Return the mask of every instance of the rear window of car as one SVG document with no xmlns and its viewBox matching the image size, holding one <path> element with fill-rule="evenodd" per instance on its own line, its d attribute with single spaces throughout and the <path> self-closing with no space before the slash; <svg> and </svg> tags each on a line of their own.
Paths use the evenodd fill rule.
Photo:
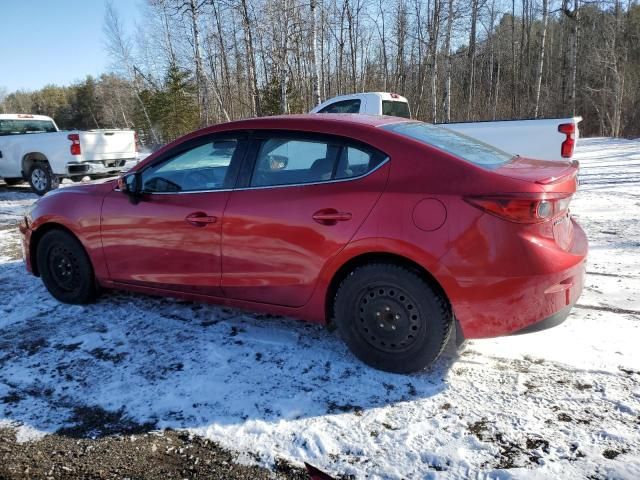
<svg viewBox="0 0 640 480">
<path fill-rule="evenodd" d="M 46 133 L 56 132 L 56 128 L 53 122 L 45 120 L 24 120 L 2 119 L 0 122 L 0 136 L 25 134 L 28 133 Z"/>
<path fill-rule="evenodd" d="M 442 127 L 420 122 L 406 122 L 386 125 L 382 128 L 418 141 L 426 145 L 432 146 L 479 166 L 489 169 L 494 169 L 511 161 L 514 156 L 495 147 L 473 138 Z"/>
<path fill-rule="evenodd" d="M 410 113 L 408 103 L 399 101 L 383 100 L 382 103 L 382 114 L 385 115 L 400 117 L 405 118 L 410 118 Z"/>
</svg>

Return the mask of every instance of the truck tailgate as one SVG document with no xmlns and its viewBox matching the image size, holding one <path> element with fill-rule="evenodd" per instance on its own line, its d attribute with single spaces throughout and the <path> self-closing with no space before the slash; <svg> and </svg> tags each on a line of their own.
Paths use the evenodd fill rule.
<svg viewBox="0 0 640 480">
<path fill-rule="evenodd" d="M 83 160 L 89 161 L 94 160 L 129 159 L 134 158 L 136 154 L 135 135 L 133 131 L 129 130 L 98 130 L 94 131 L 80 132 L 80 143 Z"/>
<path fill-rule="evenodd" d="M 504 121 L 485 121 L 462 123 L 439 124 L 439 126 L 467 135 L 494 146 L 506 152 L 525 157 L 546 160 L 564 160 L 561 154 L 562 143 L 566 139 L 566 135 L 558 131 L 558 126 L 565 124 L 573 124 L 575 128 L 574 140 L 578 141 L 579 133 L 578 124 L 582 120 L 581 116 L 561 119 L 510 120 Z"/>
</svg>

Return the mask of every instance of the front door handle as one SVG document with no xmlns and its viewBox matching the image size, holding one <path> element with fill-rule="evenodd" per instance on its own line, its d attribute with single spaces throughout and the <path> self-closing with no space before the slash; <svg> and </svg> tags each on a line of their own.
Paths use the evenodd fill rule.
<svg viewBox="0 0 640 480">
<path fill-rule="evenodd" d="M 332 208 L 320 210 L 314 213 L 312 217 L 315 222 L 325 225 L 334 225 L 340 221 L 346 221 L 351 220 L 352 216 L 351 212 L 341 212 Z"/>
<path fill-rule="evenodd" d="M 210 216 L 203 212 L 195 212 L 188 215 L 185 219 L 186 222 L 194 226 L 203 227 L 209 224 L 217 223 L 217 217 L 213 216 Z"/>
</svg>

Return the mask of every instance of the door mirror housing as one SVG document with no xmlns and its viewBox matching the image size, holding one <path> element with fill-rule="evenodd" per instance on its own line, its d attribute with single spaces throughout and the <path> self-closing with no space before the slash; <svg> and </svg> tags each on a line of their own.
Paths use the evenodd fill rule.
<svg viewBox="0 0 640 480">
<path fill-rule="evenodd" d="M 120 190 L 122 192 L 128 195 L 133 204 L 138 203 L 139 198 L 141 191 L 140 179 L 141 179 L 139 172 L 133 172 L 124 175 L 118 178 L 117 182 L 117 186 Z"/>
<path fill-rule="evenodd" d="M 131 195 L 135 195 L 140 193 L 140 188 L 139 183 L 140 176 L 136 172 L 126 174 L 118 178 L 117 183 L 118 188 L 123 192 Z"/>
</svg>

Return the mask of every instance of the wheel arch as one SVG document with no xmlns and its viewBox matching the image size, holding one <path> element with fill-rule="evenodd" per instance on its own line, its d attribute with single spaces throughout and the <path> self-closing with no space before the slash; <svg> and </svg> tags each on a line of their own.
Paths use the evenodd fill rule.
<svg viewBox="0 0 640 480">
<path fill-rule="evenodd" d="M 32 271 L 35 276 L 40 276 L 37 263 L 37 250 L 39 243 L 44 235 L 49 232 L 55 230 L 60 230 L 69 234 L 78 240 L 78 241 L 85 249 L 85 253 L 87 253 L 82 241 L 72 230 L 60 223 L 54 222 L 48 222 L 43 224 L 32 233 L 29 245 L 29 255 Z M 90 261 L 91 263 L 91 256 L 87 255 Z"/>
<path fill-rule="evenodd" d="M 331 328 L 333 328 L 334 309 L 333 300 L 340 284 L 354 269 L 360 266 L 375 263 L 387 263 L 401 266 L 415 272 L 429 284 L 433 289 L 439 293 L 446 302 L 450 310 L 453 311 L 451 302 L 444 288 L 434 275 L 421 265 L 412 259 L 398 254 L 379 251 L 381 252 L 370 252 L 362 253 L 351 258 L 338 268 L 331 279 L 326 290 L 325 301 L 325 320 L 327 325 Z"/>
<path fill-rule="evenodd" d="M 48 157 L 41 152 L 30 152 L 23 155 L 21 163 L 21 167 L 23 178 L 27 178 L 30 171 L 34 164 L 39 163 L 49 163 Z"/>
</svg>

